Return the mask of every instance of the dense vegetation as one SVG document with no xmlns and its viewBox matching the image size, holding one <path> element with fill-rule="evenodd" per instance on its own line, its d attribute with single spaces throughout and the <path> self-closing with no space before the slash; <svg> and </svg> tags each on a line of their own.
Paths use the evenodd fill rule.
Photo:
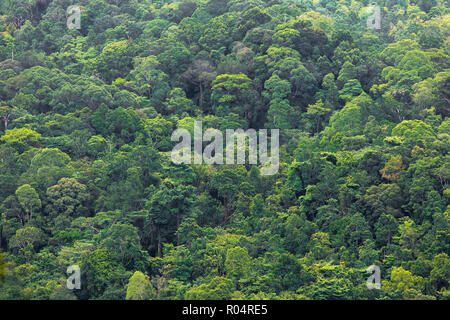
<svg viewBox="0 0 450 320">
<path fill-rule="evenodd" d="M 0 299 L 449 299 L 450 263 L 450 161 L 450 129 L 449 8 L 446 0 L 380 0 L 382 29 L 367 29 L 369 0 L 305 0 L 301 1 L 221 0 L 150 1 L 146 0 L 1 0 L 0 5 L 0 207 L 1 290 Z M 171 162 L 171 133 L 177 128 L 192 128 L 195 119 L 202 120 L 205 128 L 280 128 L 280 170 L 276 175 L 262 176 L 255 165 L 177 165 Z M 66 289 L 67 266 L 80 265 L 82 289 L 73 291 Z M 381 291 L 366 288 L 367 267 L 374 264 L 381 267 Z M 68 29 L 66 9 L 75 3 L 81 7 L 81 29 Z"/>
</svg>

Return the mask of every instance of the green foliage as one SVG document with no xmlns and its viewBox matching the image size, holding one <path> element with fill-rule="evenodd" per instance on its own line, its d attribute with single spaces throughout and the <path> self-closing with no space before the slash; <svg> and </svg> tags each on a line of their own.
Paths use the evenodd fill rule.
<svg viewBox="0 0 450 320">
<path fill-rule="evenodd" d="M 239 279 L 245 279 L 249 272 L 250 266 L 250 262 L 251 264 L 250 258 L 246 249 L 239 247 L 234 247 L 236 248 L 231 248 L 227 251 L 225 263 L 225 270 L 228 276 Z"/>
<path fill-rule="evenodd" d="M 40 134 L 32 130 L 25 128 L 14 128 L 14 129 L 6 131 L 4 135 L 0 138 L 0 142 L 1 141 L 14 147 L 20 152 L 26 151 L 28 149 L 32 146 L 37 144 L 40 138 Z"/>
<path fill-rule="evenodd" d="M 231 280 L 223 277 L 215 277 L 208 283 L 204 283 L 198 286 L 194 286 L 186 292 L 186 299 L 193 300 L 221 300 L 230 299 L 232 292 L 233 288 Z"/>
<path fill-rule="evenodd" d="M 149 277 L 145 275 L 140 271 L 136 271 L 130 279 L 127 286 L 126 300 L 151 300 L 155 295 L 155 290 L 150 282 Z"/>
<path fill-rule="evenodd" d="M 30 245 L 37 245 L 41 243 L 44 239 L 44 235 L 41 229 L 33 227 L 25 227 L 16 231 L 15 235 L 11 237 L 10 244 L 11 248 L 20 248 L 24 249 Z"/>
<path fill-rule="evenodd" d="M 81 29 L 67 30 L 64 12 L 69 0 L 2 0 L 0 8 L 0 299 L 108 299 L 112 300 L 189 299 L 449 299 L 450 147 L 449 16 L 445 1 L 384 1 L 381 30 L 366 29 L 368 1 L 325 1 L 197 0 L 167 1 L 81 0 Z M 230 165 L 176 164 L 171 161 L 172 133 L 177 127 L 193 132 L 194 121 L 203 121 L 203 129 L 280 129 L 280 166 L 276 176 L 260 175 L 261 165 Z M 80 265 L 82 290 L 66 289 L 67 266 Z M 367 266 L 375 264 L 381 268 L 381 290 L 367 290 Z"/>
<path fill-rule="evenodd" d="M 41 201 L 35 189 L 28 184 L 27 184 L 20 187 L 16 190 L 15 194 L 20 204 L 26 213 L 28 222 L 32 218 L 33 212 L 38 211 L 41 207 Z"/>
</svg>

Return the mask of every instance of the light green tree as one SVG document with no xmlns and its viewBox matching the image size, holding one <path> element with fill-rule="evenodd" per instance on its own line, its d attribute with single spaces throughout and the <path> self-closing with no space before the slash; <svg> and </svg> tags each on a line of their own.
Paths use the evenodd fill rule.
<svg viewBox="0 0 450 320">
<path fill-rule="evenodd" d="M 33 212 L 35 212 L 41 208 L 41 201 L 35 189 L 28 184 L 25 184 L 18 188 L 15 193 L 18 200 L 22 207 L 26 213 L 27 217 L 27 221 L 30 221 L 33 215 Z"/>
<path fill-rule="evenodd" d="M 226 256 L 225 265 L 226 274 L 230 276 L 239 279 L 245 278 L 249 273 L 250 269 L 251 259 L 246 249 L 241 247 L 236 247 L 228 249 Z"/>
<path fill-rule="evenodd" d="M 136 271 L 129 280 L 127 287 L 126 300 L 150 300 L 155 297 L 156 293 L 152 285 L 148 276 L 139 271 Z"/>
</svg>

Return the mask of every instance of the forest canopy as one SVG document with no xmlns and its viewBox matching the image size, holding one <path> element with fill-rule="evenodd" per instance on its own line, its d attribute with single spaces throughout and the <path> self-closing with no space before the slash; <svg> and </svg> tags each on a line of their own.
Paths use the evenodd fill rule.
<svg viewBox="0 0 450 320">
<path fill-rule="evenodd" d="M 243 0 L 1 0 L 0 13 L 0 299 L 142 300 L 217 299 L 413 299 L 448 300 L 450 296 L 450 158 L 450 9 L 446 0 Z M 204 129 L 280 129 L 279 171 L 273 175 L 261 175 L 261 165 L 176 164 L 171 161 L 172 133 L 177 128 L 191 129 L 195 121 L 202 121 Z M 366 285 L 368 266 L 380 266 L 382 288 L 370 290 Z M 80 267 L 81 289 L 69 290 L 66 285 L 68 266 Z M 79 7 L 79 28 L 68 28 L 69 6 Z M 370 28 L 374 3 L 379 9 L 379 28 Z"/>
</svg>

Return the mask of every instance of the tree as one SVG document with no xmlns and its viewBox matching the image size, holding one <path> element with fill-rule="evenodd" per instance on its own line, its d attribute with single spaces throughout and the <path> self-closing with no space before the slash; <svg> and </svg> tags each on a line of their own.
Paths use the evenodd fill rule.
<svg viewBox="0 0 450 320">
<path fill-rule="evenodd" d="M 129 280 L 127 287 L 126 300 L 150 300 L 155 297 L 155 290 L 150 282 L 149 277 L 141 272 L 140 271 L 136 271 Z"/>
<path fill-rule="evenodd" d="M 187 68 L 191 61 L 192 57 L 191 53 L 185 46 L 179 45 L 174 45 L 176 46 L 171 46 L 166 50 L 157 56 L 158 60 L 161 64 L 162 69 L 168 74 L 174 74 L 178 72 L 184 72 Z"/>
<path fill-rule="evenodd" d="M 311 252 L 313 257 L 318 260 L 322 259 L 329 258 L 332 251 L 330 247 L 330 241 L 329 236 L 327 233 L 321 232 L 316 232 L 318 233 L 314 233 L 311 237 Z"/>
<path fill-rule="evenodd" d="M 264 86 L 266 90 L 263 93 L 266 97 L 270 99 L 270 105 L 267 114 L 267 126 L 272 128 L 287 129 L 293 128 L 295 125 L 293 114 L 294 114 L 294 109 L 290 105 L 288 100 L 286 99 L 291 92 L 291 85 L 289 81 L 280 79 L 278 75 L 274 74 L 265 82 Z"/>
<path fill-rule="evenodd" d="M 140 240 L 137 228 L 129 224 L 120 223 L 116 223 L 106 230 L 104 230 L 99 234 L 99 238 L 102 238 L 101 244 L 113 254 L 114 259 L 121 263 L 127 270 L 134 268 L 144 269 L 146 262 L 145 260 L 146 256 L 141 249 Z"/>
<path fill-rule="evenodd" d="M 239 279 L 244 279 L 248 276 L 250 269 L 251 259 L 246 249 L 241 247 L 229 248 L 226 255 L 225 266 L 225 270 L 227 275 L 232 278 Z"/>
<path fill-rule="evenodd" d="M 31 160 L 30 168 L 37 171 L 41 168 L 45 166 L 54 167 L 62 167 L 67 165 L 71 160 L 69 156 L 63 152 L 56 148 L 43 148 L 38 151 Z"/>
<path fill-rule="evenodd" d="M 101 54 L 97 57 L 96 62 L 96 67 L 98 72 L 103 75 L 104 79 L 109 83 L 110 83 L 122 75 L 128 73 L 132 68 L 132 59 L 133 49 L 130 43 L 125 40 L 120 41 L 112 42 L 105 46 L 102 50 Z"/>
<path fill-rule="evenodd" d="M 432 265 L 433 269 L 431 271 L 430 276 L 430 280 L 433 285 L 437 291 L 441 290 L 443 288 L 447 288 L 448 286 L 450 275 L 450 259 L 446 253 L 440 253 L 434 257 L 432 261 Z"/>
<path fill-rule="evenodd" d="M 301 105 L 303 108 L 314 101 L 314 96 L 318 89 L 317 85 L 317 81 L 315 77 L 305 66 L 300 64 L 299 66 L 293 69 L 290 73 L 289 77 L 292 84 L 292 98 L 295 103 Z"/>
<path fill-rule="evenodd" d="M 0 141 L 9 144 L 15 148 L 21 153 L 33 146 L 36 146 L 41 136 L 42 135 L 30 129 L 24 128 L 15 128 L 11 130 L 6 130 L 4 135 L 0 137 Z"/>
<path fill-rule="evenodd" d="M 82 299 L 97 298 L 101 297 L 104 294 L 108 287 L 114 285 L 116 281 L 121 287 L 125 286 L 127 280 L 131 275 L 125 271 L 123 267 L 118 264 L 113 258 L 111 252 L 103 248 L 101 248 L 86 252 L 81 257 L 81 281 L 84 285 L 82 286 L 80 291 L 75 292 L 78 298 Z M 126 296 L 124 295 L 122 299 Z"/>
<path fill-rule="evenodd" d="M 207 86 L 215 79 L 217 75 L 214 68 L 208 60 L 195 60 L 189 67 L 187 71 L 183 74 L 183 78 L 184 78 L 188 81 L 193 83 L 198 86 L 199 90 L 199 106 L 202 110 L 205 86 Z"/>
<path fill-rule="evenodd" d="M 163 181 L 159 190 L 154 193 L 147 203 L 149 214 L 147 218 L 147 227 L 150 232 L 151 241 L 154 246 L 153 249 L 160 256 L 162 252 L 162 242 L 170 242 L 174 240 L 174 236 L 177 229 L 180 225 L 184 217 L 189 217 L 193 209 L 193 201 L 192 196 L 194 189 L 192 186 L 185 186 L 167 179 Z"/>
<path fill-rule="evenodd" d="M 391 215 L 399 218 L 402 214 L 400 209 L 403 203 L 403 198 L 400 187 L 396 184 L 381 184 L 378 186 L 372 186 L 367 189 L 364 199 L 369 206 L 371 207 L 372 215 L 368 215 L 368 220 L 374 223 L 375 221 L 380 215 L 385 214 Z"/>
<path fill-rule="evenodd" d="M 214 49 L 217 50 L 223 47 L 228 48 L 236 37 L 237 31 L 236 33 L 237 14 L 233 12 L 229 12 L 222 15 L 212 18 L 209 22 L 205 27 L 203 34 L 199 40 L 199 44 L 206 49 L 210 50 Z"/>
<path fill-rule="evenodd" d="M 294 122 L 292 117 L 294 110 L 286 99 L 281 100 L 275 99 L 271 101 L 267 115 L 267 121 L 266 125 L 268 128 L 283 129 L 291 129 L 295 126 L 291 122 Z"/>
<path fill-rule="evenodd" d="M 28 171 L 34 179 L 34 180 L 41 190 L 45 190 L 49 187 L 55 185 L 62 178 L 71 176 L 72 172 L 71 168 L 68 165 L 71 159 L 67 154 L 56 148 L 43 148 L 33 153 L 33 156 L 30 162 Z"/>
<path fill-rule="evenodd" d="M 230 113 L 235 113 L 246 119 L 251 119 L 256 110 L 258 101 L 258 94 L 254 88 L 253 88 L 251 79 L 246 74 L 238 74 L 234 75 L 230 74 L 221 74 L 223 75 L 218 75 L 212 84 L 212 90 L 211 97 L 213 105 L 213 111 L 218 116 L 223 116 Z"/>
<path fill-rule="evenodd" d="M 4 37 L 3 41 L 7 42 L 6 43 L 6 47 L 7 49 L 11 54 L 11 60 L 15 61 L 14 60 L 15 45 L 15 41 L 16 39 L 9 34 L 8 34 Z"/>
<path fill-rule="evenodd" d="M 4 260 L 4 256 L 3 253 L 0 252 L 0 284 L 2 284 L 3 283 L 6 269 L 6 264 Z"/>
<path fill-rule="evenodd" d="M 41 201 L 35 189 L 28 184 L 25 184 L 18 188 L 15 193 L 18 200 L 22 207 L 26 213 L 27 217 L 27 221 L 31 220 L 33 216 L 33 212 L 36 213 L 41 207 Z"/>
<path fill-rule="evenodd" d="M 286 29 L 281 29 L 274 33 L 273 38 L 273 42 L 283 47 L 287 47 L 295 49 L 298 44 L 301 40 L 301 36 L 299 31 L 291 28 L 284 28 Z"/>
<path fill-rule="evenodd" d="M 132 84 L 137 93 L 143 95 L 152 100 L 153 104 L 156 105 L 164 100 L 167 94 L 170 90 L 167 82 L 168 78 L 167 74 L 161 70 L 161 66 L 156 56 L 151 55 L 144 58 L 138 57 L 134 59 L 134 69 L 130 72 L 130 76 L 135 80 Z"/>
<path fill-rule="evenodd" d="M 415 104 L 419 106 L 419 110 L 421 111 L 430 107 L 436 107 L 436 113 L 441 115 L 444 117 L 449 116 L 449 112 L 447 106 L 450 101 L 450 87 L 449 82 L 450 72 L 442 72 L 437 74 L 434 78 L 428 78 L 418 83 L 414 84 L 412 88 L 413 92 L 412 97 Z"/>
<path fill-rule="evenodd" d="M 232 280 L 222 277 L 215 277 L 208 283 L 204 283 L 198 286 L 194 286 L 185 293 L 185 299 L 190 300 L 206 300 L 204 299 L 213 300 L 219 300 L 230 299 L 232 294 L 233 288 Z"/>
<path fill-rule="evenodd" d="M 420 236 L 419 231 L 418 231 L 414 221 L 409 217 L 404 217 L 402 222 L 399 226 L 399 234 L 400 232 L 399 240 L 399 244 L 406 249 L 410 250 L 414 249 Z"/>
<path fill-rule="evenodd" d="M 385 245 L 390 244 L 393 238 L 398 232 L 398 223 L 396 219 L 392 215 L 386 214 L 382 214 L 375 225 L 375 230 L 376 240 L 378 244 Z"/>
<path fill-rule="evenodd" d="M 8 126 L 9 122 L 13 120 L 18 114 L 19 113 L 17 109 L 8 107 L 9 106 L 3 106 L 1 107 L 0 108 L 0 119 L 4 120 L 3 121 L 4 131 L 8 130 Z"/>
<path fill-rule="evenodd" d="M 254 7 L 248 10 L 247 10 L 243 13 L 237 28 L 240 33 L 244 36 L 245 36 L 248 31 L 258 26 L 266 23 L 270 21 L 271 19 L 270 15 L 269 15 L 263 11 L 258 7 Z"/>
<path fill-rule="evenodd" d="M 346 61 L 342 67 L 339 73 L 339 75 L 337 79 L 337 84 L 340 89 L 342 89 L 345 84 L 349 81 L 352 80 L 357 79 L 356 69 L 354 65 L 350 62 Z"/>
<path fill-rule="evenodd" d="M 85 210 L 84 206 L 85 202 L 89 197 L 86 186 L 80 183 L 76 179 L 70 178 L 63 178 L 58 181 L 58 184 L 48 188 L 46 194 L 48 198 L 49 202 L 47 209 L 52 216 L 55 217 L 62 215 L 69 217 L 77 217 L 85 214 Z"/>
<path fill-rule="evenodd" d="M 182 114 L 194 115 L 197 111 L 195 104 L 191 100 L 187 98 L 184 90 L 180 88 L 174 88 L 169 94 L 166 100 L 165 104 L 165 108 L 168 114 L 175 114 L 184 115 Z"/>
<path fill-rule="evenodd" d="M 344 228 L 344 237 L 346 238 L 348 245 L 354 248 L 358 247 L 364 243 L 367 239 L 371 239 L 372 236 L 370 230 L 369 226 L 366 220 L 360 213 L 357 213 L 352 216 L 348 218 L 346 226 Z"/>
<path fill-rule="evenodd" d="M 325 75 L 322 81 L 322 87 L 326 90 L 323 94 L 323 98 L 324 102 L 326 101 L 328 106 L 329 105 L 335 107 L 337 106 L 338 99 L 338 89 L 336 84 L 334 75 L 332 73 L 328 73 L 330 74 Z"/>
<path fill-rule="evenodd" d="M 35 246 L 42 244 L 45 238 L 43 233 L 41 229 L 35 227 L 27 226 L 16 231 L 15 235 L 11 237 L 9 244 L 10 248 L 20 248 L 24 249 L 30 245 Z"/>
<path fill-rule="evenodd" d="M 381 173 L 383 178 L 393 181 L 397 180 L 400 178 L 400 174 L 403 168 L 402 156 L 394 156 L 396 157 L 391 157 L 391 159 L 387 162 L 385 166 L 380 172 Z"/>
<path fill-rule="evenodd" d="M 350 101 L 355 97 L 359 96 L 363 91 L 362 87 L 359 81 L 355 79 L 352 79 L 346 82 L 341 90 L 339 90 L 339 98 L 346 101 Z"/>
<path fill-rule="evenodd" d="M 398 290 L 405 299 L 408 299 L 408 297 L 412 297 L 420 295 L 420 291 L 422 290 L 422 277 L 417 276 L 413 276 L 411 272 L 401 267 L 394 267 L 391 272 L 390 281 L 382 281 L 382 287 L 384 291 L 391 291 Z"/>
<path fill-rule="evenodd" d="M 315 104 L 311 105 L 309 105 L 307 110 L 307 114 L 312 116 L 313 117 L 315 124 L 315 132 L 320 132 L 320 126 L 323 119 L 327 114 L 331 112 L 331 109 L 329 108 L 324 107 L 324 104 L 320 98 Z"/>
<path fill-rule="evenodd" d="M 421 142 L 428 137 L 435 137 L 435 133 L 433 129 L 426 123 L 420 120 L 405 120 L 398 124 L 392 131 L 392 136 L 397 136 L 401 138 L 407 146 L 413 146 L 413 145 Z"/>
<path fill-rule="evenodd" d="M 225 212 L 224 221 L 227 222 L 232 212 L 234 200 L 238 193 L 238 187 L 241 183 L 244 176 L 245 168 L 242 166 L 222 166 L 211 178 L 210 185 L 210 189 L 216 191 L 219 198 L 222 201 L 225 208 Z"/>
</svg>

